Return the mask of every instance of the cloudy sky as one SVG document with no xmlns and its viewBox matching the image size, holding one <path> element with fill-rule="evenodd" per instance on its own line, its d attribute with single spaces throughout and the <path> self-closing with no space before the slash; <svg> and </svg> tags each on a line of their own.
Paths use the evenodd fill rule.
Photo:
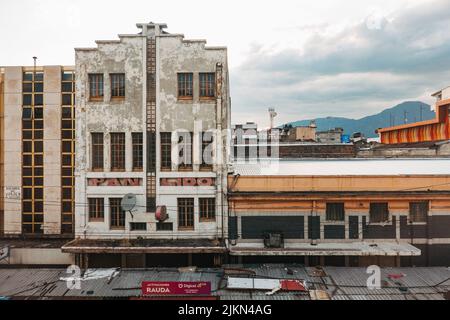
<svg viewBox="0 0 450 320">
<path fill-rule="evenodd" d="M 169 32 L 184 33 L 187 38 L 204 38 L 212 45 L 224 45 L 228 46 L 231 79 L 233 122 L 257 121 L 262 128 L 268 125 L 267 107 L 275 107 L 279 115 L 276 123 L 326 116 L 360 117 L 377 112 L 406 100 L 421 100 L 432 104 L 431 93 L 450 84 L 450 0 L 230 0 L 226 1 L 208 0 L 171 0 L 157 1 L 149 0 L 105 1 L 83 0 L 16 0 L 0 2 L 0 37 L 2 44 L 0 51 L 0 65 L 32 65 L 32 56 L 39 56 L 39 64 L 74 64 L 73 47 L 94 46 L 97 39 L 114 39 L 118 33 L 136 33 L 135 22 L 167 22 Z"/>
</svg>

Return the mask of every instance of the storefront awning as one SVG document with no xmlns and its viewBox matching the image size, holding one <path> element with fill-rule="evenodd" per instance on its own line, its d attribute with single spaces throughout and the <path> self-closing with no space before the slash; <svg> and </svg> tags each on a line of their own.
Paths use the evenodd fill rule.
<svg viewBox="0 0 450 320">
<path fill-rule="evenodd" d="M 366 242 L 336 243 L 320 243 L 313 245 L 310 243 L 285 243 L 283 248 L 265 248 L 263 243 L 247 243 L 239 242 L 235 245 L 230 247 L 230 255 L 239 256 L 272 256 L 276 255 L 295 256 L 421 256 L 421 250 L 408 243 L 388 242 Z"/>
</svg>

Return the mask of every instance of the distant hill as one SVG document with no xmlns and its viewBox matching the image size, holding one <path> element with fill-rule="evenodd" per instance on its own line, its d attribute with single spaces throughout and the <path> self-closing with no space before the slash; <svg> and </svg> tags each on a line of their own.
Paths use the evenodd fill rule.
<svg viewBox="0 0 450 320">
<path fill-rule="evenodd" d="M 386 109 L 379 113 L 374 115 L 364 117 L 360 119 L 353 119 L 341 117 L 330 117 L 304 120 L 287 123 L 294 127 L 301 126 L 306 126 L 310 124 L 311 120 L 315 120 L 317 127 L 317 131 L 325 131 L 334 128 L 339 127 L 343 128 L 345 134 L 351 134 L 354 132 L 362 132 L 367 138 L 376 137 L 375 129 L 397 125 L 404 124 L 405 110 L 406 112 L 407 123 L 411 123 L 435 118 L 435 112 L 431 110 L 430 105 L 417 101 L 408 101 L 388 109 Z"/>
</svg>

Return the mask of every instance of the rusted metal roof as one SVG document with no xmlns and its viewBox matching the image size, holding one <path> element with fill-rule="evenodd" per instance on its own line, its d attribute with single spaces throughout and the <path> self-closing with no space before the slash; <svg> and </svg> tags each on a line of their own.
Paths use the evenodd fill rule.
<svg viewBox="0 0 450 320">
<path fill-rule="evenodd" d="M 223 300 L 308 300 L 315 299 L 348 300 L 443 300 L 446 292 L 450 291 L 450 269 L 443 267 L 421 268 L 381 268 L 381 289 L 369 289 L 366 284 L 368 275 L 365 268 L 327 267 L 320 268 L 306 267 L 299 265 L 228 265 L 221 268 L 198 269 L 194 272 L 183 272 L 175 268 L 129 269 L 90 269 L 80 279 L 80 289 L 68 289 L 66 280 L 69 275 L 64 269 L 0 269 L 0 296 L 15 298 L 39 298 L 43 299 L 62 298 L 91 299 L 112 298 L 141 298 L 141 285 L 143 281 L 206 281 L 211 282 L 212 295 Z M 233 277 L 287 280 L 303 280 L 308 291 L 277 291 L 270 294 L 263 290 L 228 289 L 227 285 L 227 277 Z M 397 278 L 388 277 L 393 274 L 404 275 Z"/>
</svg>

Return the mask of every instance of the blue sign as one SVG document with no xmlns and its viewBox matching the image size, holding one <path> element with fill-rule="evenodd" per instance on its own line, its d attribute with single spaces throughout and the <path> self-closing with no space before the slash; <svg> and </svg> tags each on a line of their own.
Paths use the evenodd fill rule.
<svg viewBox="0 0 450 320">
<path fill-rule="evenodd" d="M 350 135 L 341 135 L 341 143 L 350 143 Z"/>
</svg>

